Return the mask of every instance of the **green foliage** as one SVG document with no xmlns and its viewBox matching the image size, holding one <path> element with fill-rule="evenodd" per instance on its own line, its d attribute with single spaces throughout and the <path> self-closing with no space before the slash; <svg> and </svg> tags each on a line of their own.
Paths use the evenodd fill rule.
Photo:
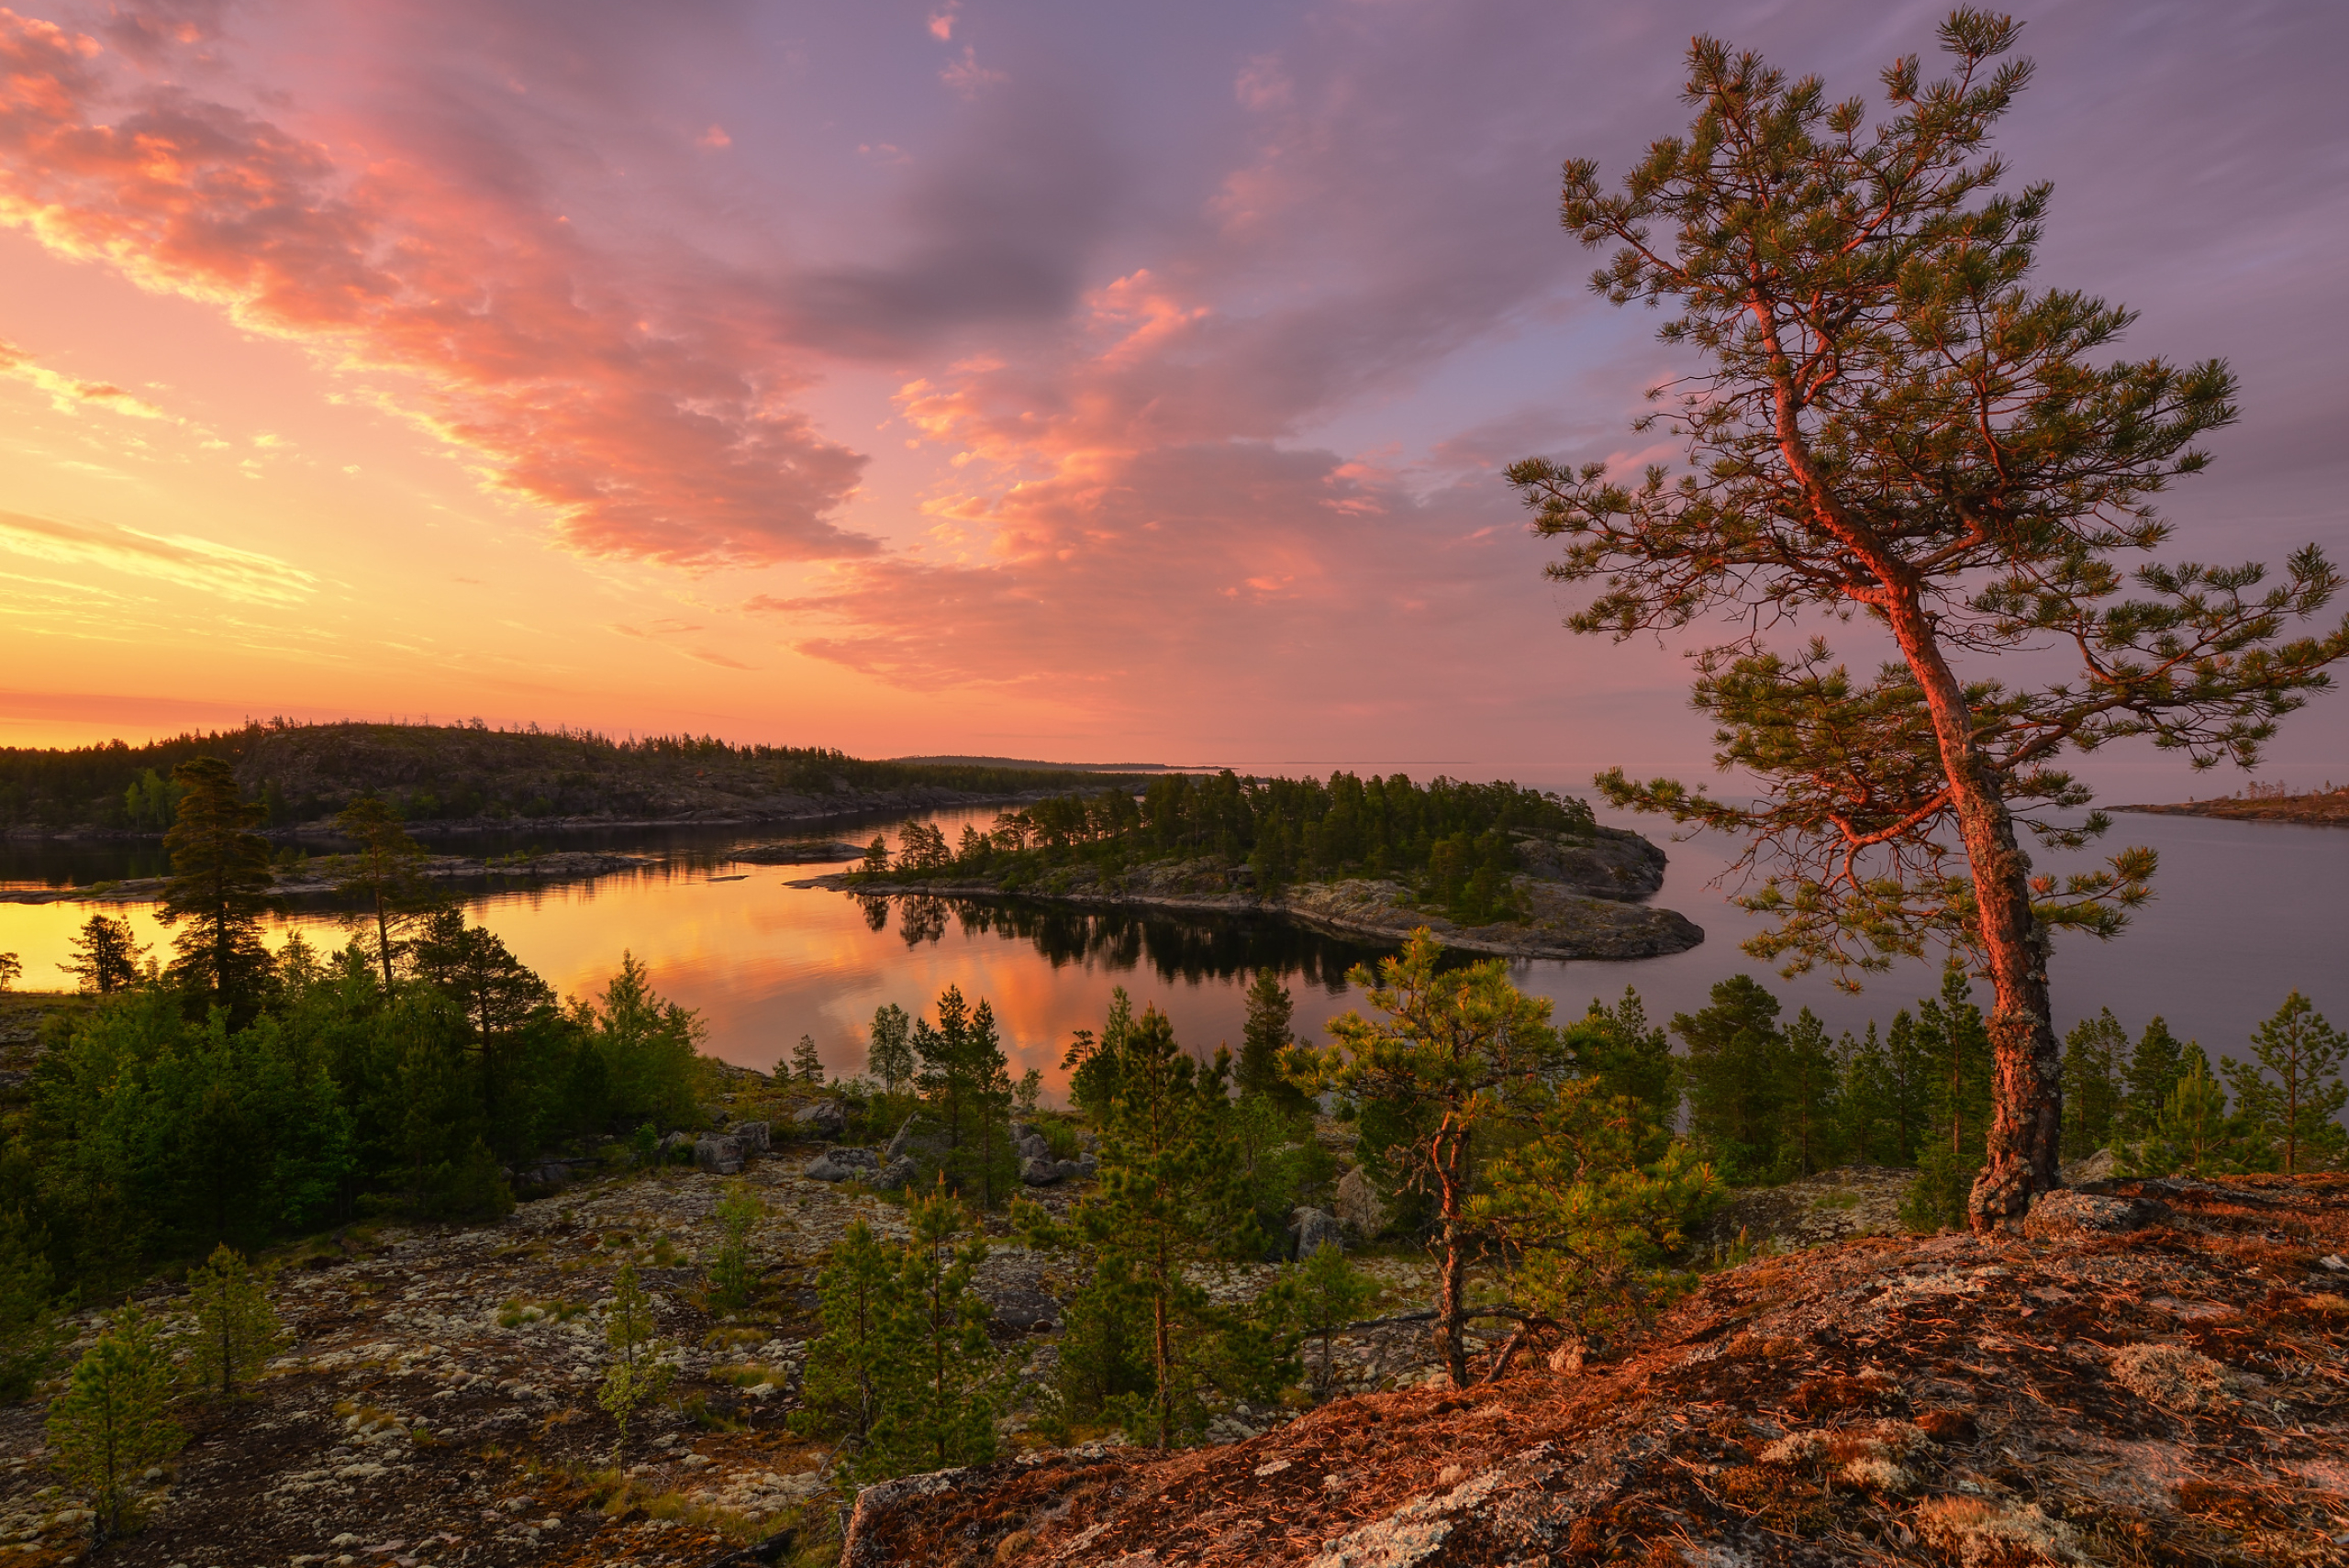
<svg viewBox="0 0 2349 1568">
<path fill-rule="evenodd" d="M 53 1274 L 38 1238 L 31 1233 L 21 1212 L 0 1213 L 0 1403 L 14 1403 L 27 1397 L 49 1368 L 66 1336 L 59 1321 L 59 1305 L 53 1295 Z"/>
<path fill-rule="evenodd" d="M 2151 1020 L 2133 1049 L 2124 1075 L 2125 1090 L 2120 1118 L 2122 1129 L 2138 1138 L 2149 1131 L 2166 1106 L 2179 1080 L 2189 1069 L 2189 1056 L 2199 1056 L 2199 1050 L 2176 1040 L 2167 1029 L 2165 1019 L 2157 1015 Z"/>
<path fill-rule="evenodd" d="M 856 1219 L 835 1246 L 818 1279 L 819 1334 L 808 1346 L 800 1407 L 791 1418 L 792 1428 L 807 1435 L 833 1435 L 845 1439 L 844 1448 L 862 1449 L 880 1418 L 887 1387 L 901 1366 L 892 1331 L 898 1259 L 875 1239 L 866 1220 Z"/>
<path fill-rule="evenodd" d="M 1724 1193 L 1720 1180 L 1688 1143 L 1671 1139 L 1653 1158 L 1642 1158 L 1661 1137 L 1648 1106 L 1628 1096 L 1609 1094 L 1604 1079 L 1584 1076 L 1557 1083 L 1541 1097 L 1531 1140 L 1499 1154 L 1493 1162 L 1488 1189 L 1471 1199 L 1471 1215 L 1520 1256 L 1516 1286 L 1529 1305 L 1588 1338 L 1651 1311 L 1675 1280 L 1667 1263 L 1686 1242 L 1688 1228 L 1709 1211 Z"/>
<path fill-rule="evenodd" d="M 2092 1018 L 2083 1018 L 2066 1036 L 2062 1065 L 2063 1113 L 2062 1153 L 2066 1162 L 2084 1158 L 2110 1146 L 2122 1106 L 2125 1089 L 2121 1078 L 2121 1052 L 2128 1043 L 2125 1031 L 2108 1006 Z"/>
<path fill-rule="evenodd" d="M 625 1447 L 629 1421 L 639 1409 L 666 1396 L 676 1370 L 667 1358 L 674 1346 L 659 1337 L 651 1301 L 642 1288 L 635 1258 L 624 1258 L 615 1278 L 613 1299 L 606 1316 L 605 1337 L 609 1355 L 597 1396 L 599 1405 L 614 1418 L 618 1431 L 615 1452 Z"/>
<path fill-rule="evenodd" d="M 184 789 L 166 843 L 173 871 L 166 882 L 157 917 L 165 924 L 186 923 L 173 943 L 176 956 L 169 971 L 195 1007 L 220 1006 L 239 1025 L 258 1011 L 271 972 L 271 961 L 260 937 L 261 917 L 272 906 L 269 841 L 249 829 L 262 819 L 261 808 L 242 802 L 232 768 L 216 757 L 199 757 L 178 766 L 173 777 Z"/>
<path fill-rule="evenodd" d="M 918 823 L 902 830 L 894 877 L 950 876 L 994 866 L 1019 880 L 1030 880 L 1051 867 L 1082 861 L 1115 869 L 1143 859 L 1210 858 L 1251 868 L 1258 891 L 1271 896 L 1290 882 L 1352 873 L 1415 877 L 1430 905 L 1475 922 L 1510 913 L 1509 880 L 1517 868 L 1517 835 L 1588 837 L 1596 825 L 1584 803 L 1505 783 L 1472 784 L 1439 776 L 1422 787 L 1402 774 L 1364 779 L 1339 771 L 1327 779 L 1242 779 L 1228 770 L 1213 778 L 1172 773 L 1151 780 L 1140 800 L 1126 787 L 1058 797 L 999 817 L 991 834 L 969 830 L 953 851 L 936 829 Z M 868 873 L 887 870 L 868 857 Z"/>
<path fill-rule="evenodd" d="M 138 941 L 128 920 L 93 913 L 69 945 L 74 959 L 60 967 L 74 978 L 80 990 L 108 995 L 136 984 L 141 977 L 140 962 L 148 949 Z"/>
<path fill-rule="evenodd" d="M 22 975 L 23 968 L 21 958 L 16 952 L 0 952 L 0 993 L 10 989 Z"/>
<path fill-rule="evenodd" d="M 1573 1075 L 1597 1080 L 1606 1095 L 1631 1100 L 1664 1137 L 1676 1122 L 1683 1092 L 1681 1073 L 1664 1030 L 1650 1026 L 1638 991 L 1627 985 L 1620 1000 L 1611 1007 L 1594 998 L 1585 1017 L 1562 1031 L 1561 1043 Z M 1661 1151 L 1661 1144 L 1642 1157 L 1650 1158 Z"/>
<path fill-rule="evenodd" d="M 875 1010 L 870 1030 L 867 1053 L 867 1073 L 890 1095 L 900 1093 L 915 1081 L 919 1065 L 910 1044 L 911 1021 L 903 1008 L 896 1004 L 887 1004 Z"/>
<path fill-rule="evenodd" d="M 1016 1114 L 1023 1118 L 1031 1118 L 1038 1112 L 1042 1090 L 1042 1080 L 1040 1069 L 1030 1067 L 1023 1073 L 1013 1091 L 1013 1105 Z"/>
<path fill-rule="evenodd" d="M 1318 1342 L 1320 1353 L 1313 1375 L 1314 1391 L 1319 1398 L 1327 1399 L 1334 1389 L 1333 1335 L 1356 1319 L 1377 1293 L 1376 1282 L 1347 1261 L 1342 1247 L 1324 1241 L 1310 1256 L 1297 1260 L 1269 1287 L 1262 1299 L 1264 1310 L 1299 1338 Z"/>
<path fill-rule="evenodd" d="M 2199 1048 L 2188 1048 L 2184 1064 L 2160 1110 L 2141 1140 L 2118 1150 L 2120 1173 L 2128 1176 L 2208 1175 L 2266 1169 L 2277 1162 L 2250 1118 L 2230 1115 L 2227 1094 Z"/>
<path fill-rule="evenodd" d="M 804 1084 L 819 1086 L 826 1081 L 826 1074 L 822 1058 L 811 1036 L 804 1033 L 792 1050 L 790 1060 L 790 1076 Z"/>
<path fill-rule="evenodd" d="M 190 1335 L 185 1374 L 192 1388 L 224 1400 L 233 1399 L 258 1379 L 268 1361 L 290 1340 L 267 1296 L 268 1275 L 257 1275 L 242 1256 L 223 1245 L 188 1276 L 189 1306 L 196 1322 Z"/>
<path fill-rule="evenodd" d="M 1230 1110 L 1230 1140 L 1236 1180 L 1258 1231 L 1268 1238 L 1283 1238 L 1292 1210 L 1325 1189 L 1337 1173 L 1336 1159 L 1314 1138 L 1310 1110 L 1290 1109 L 1273 1096 L 1242 1093 Z"/>
<path fill-rule="evenodd" d="M 2281 1150 L 2284 1172 L 2288 1174 L 2313 1168 L 2337 1168 L 2349 1152 L 2349 1140 L 2337 1118 L 2349 1099 L 2341 1073 L 2344 1058 L 2349 1058 L 2349 1040 L 2295 989 L 2275 1015 L 2258 1026 L 2252 1038 L 2254 1062 L 2227 1062 L 2223 1070 L 2252 1131 Z"/>
<path fill-rule="evenodd" d="M 70 1484 L 88 1497 L 96 1514 L 95 1533 L 100 1542 L 125 1533 L 133 1521 L 130 1488 L 137 1477 L 179 1451 L 186 1436 L 167 1413 L 173 1381 L 173 1367 L 140 1311 L 133 1305 L 116 1312 L 97 1341 L 73 1368 L 70 1385 L 50 1406 L 45 1432 L 57 1467 Z"/>
<path fill-rule="evenodd" d="M 1058 1360 L 1043 1426 L 1065 1440 L 1078 1428 L 1112 1418 L 1112 1412 L 1148 1407 L 1154 1385 L 1154 1344 L 1148 1293 L 1134 1280 L 1130 1259 L 1114 1250 L 1102 1255 L 1067 1307 L 1057 1341 Z"/>
<path fill-rule="evenodd" d="M 756 1299 L 758 1280 L 750 1246 L 751 1232 L 764 1213 L 763 1206 L 746 1183 L 739 1180 L 729 1184 L 715 1207 L 721 1237 L 708 1267 L 708 1294 L 712 1307 L 722 1312 L 737 1312 L 751 1307 Z"/>
<path fill-rule="evenodd" d="M 950 1188 L 991 1208 L 1010 1198 L 1019 1186 L 1017 1157 L 1009 1138 L 1009 1115 L 1014 1091 L 991 1006 L 984 998 L 973 1008 L 953 985 L 938 998 L 936 1026 L 922 1018 L 913 1020 L 910 1047 L 921 1064 L 916 1081 L 923 1097 L 925 1117 L 943 1134 L 948 1148 L 941 1169 Z"/>
<path fill-rule="evenodd" d="M 371 937 L 386 993 L 393 988 L 395 965 L 405 944 L 446 901 L 424 873 L 427 852 L 404 828 L 398 813 L 384 799 L 372 794 L 354 800 L 336 817 L 337 830 L 357 847 L 343 864 L 336 887 L 340 895 L 365 901 L 365 910 L 350 917 L 350 925 Z"/>
<path fill-rule="evenodd" d="M 1149 1375 L 1148 1390 L 1114 1389 L 1127 1369 L 1099 1360 L 1085 1371 L 1103 1385 L 1084 1391 L 1134 1437 L 1147 1436 L 1162 1449 L 1203 1429 L 1220 1373 L 1263 1366 L 1249 1324 L 1216 1305 L 1192 1278 L 1192 1267 L 1213 1257 L 1254 1256 L 1264 1246 L 1235 1159 L 1228 1051 L 1204 1068 L 1180 1048 L 1165 1016 L 1150 1007 L 1130 1029 L 1118 1024 L 1103 1033 L 1119 1036 L 1118 1091 L 1103 1121 L 1097 1184 L 1059 1225 L 1034 1204 L 1021 1203 L 1015 1215 L 1033 1245 L 1083 1249 L 1095 1263 L 1085 1332 L 1112 1346 L 1126 1342 L 1132 1318 L 1146 1325 Z"/>
<path fill-rule="evenodd" d="M 1775 1162 L 1784 1095 L 1778 1059 L 1784 1044 L 1776 1022 L 1780 1007 L 1776 998 L 1749 975 L 1740 973 L 1712 985 L 1709 1006 L 1697 1013 L 1675 1015 L 1671 1027 L 1687 1047 L 1681 1069 L 1687 1086 L 1691 1136 L 1711 1153 L 1723 1173 L 1732 1181 L 1752 1181 L 1769 1172 Z"/>
<path fill-rule="evenodd" d="M 1549 1002 L 1523 995 L 1508 983 L 1507 962 L 1496 961 L 1448 971 L 1439 968 L 1441 946 L 1424 928 L 1412 933 L 1400 955 L 1383 960 L 1376 973 L 1358 965 L 1349 975 L 1379 1018 L 1351 1011 L 1328 1025 L 1332 1046 L 1319 1058 L 1319 1083 L 1363 1102 L 1397 1106 L 1414 1124 L 1410 1141 L 1392 1148 L 1400 1186 L 1424 1195 L 1434 1207 L 1436 1224 L 1431 1245 L 1440 1260 L 1437 1330 L 1455 1387 L 1466 1385 L 1464 1275 L 1470 1255 L 1485 1228 L 1470 1211 L 1479 1134 L 1501 1125 L 1527 1122 L 1538 1110 L 1539 1087 L 1564 1062 L 1558 1037 L 1549 1023 Z"/>
<path fill-rule="evenodd" d="M 691 1125 L 699 1119 L 696 1095 L 700 1046 L 707 1031 L 694 1011 L 662 998 L 651 987 L 647 968 L 624 951 L 619 971 L 609 980 L 599 1004 L 575 1002 L 572 1018 L 586 1033 L 602 1065 L 606 1115 L 630 1120 L 648 1116 L 671 1126 Z"/>
<path fill-rule="evenodd" d="M 1286 1113 L 1308 1111 L 1311 1100 L 1286 1075 L 1289 1058 L 1297 1043 L 1292 1033 L 1293 999 L 1276 972 L 1265 968 L 1256 972 L 1246 995 L 1246 1012 L 1241 1049 L 1237 1059 L 1234 1082 L 1241 1095 L 1268 1098 Z"/>
<path fill-rule="evenodd" d="M 1122 1089 L 1122 1066 L 1125 1050 L 1133 1027 L 1130 997 L 1122 986 L 1114 987 L 1104 1025 L 1097 1037 L 1092 1030 L 1076 1029 L 1061 1065 L 1070 1073 L 1070 1095 L 1073 1104 L 1097 1121 L 1106 1119 Z"/>
</svg>

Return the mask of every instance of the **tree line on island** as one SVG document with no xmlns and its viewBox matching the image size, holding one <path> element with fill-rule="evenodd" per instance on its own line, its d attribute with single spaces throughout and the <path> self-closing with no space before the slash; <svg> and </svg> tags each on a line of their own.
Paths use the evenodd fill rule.
<svg viewBox="0 0 2349 1568">
<path fill-rule="evenodd" d="M 1399 879 L 1414 886 L 1428 906 L 1472 925 L 1515 914 L 1511 879 L 1519 869 L 1517 836 L 1587 838 L 1597 827 L 1586 802 L 1505 782 L 1473 784 L 1438 776 L 1422 786 L 1402 773 L 1366 778 L 1339 770 L 1326 779 L 1243 778 L 1228 769 L 1213 775 L 1171 774 L 1153 779 L 1139 794 L 1125 787 L 1057 796 L 998 815 L 990 831 L 967 824 L 952 847 L 935 825 L 916 822 L 901 829 L 896 851 L 876 835 L 856 875 L 873 884 L 982 876 L 1008 891 L 1051 888 L 1054 871 L 1079 864 L 1113 874 L 1152 861 L 1207 859 L 1243 870 L 1259 896 L 1275 898 L 1292 884 L 1347 875 Z"/>
</svg>

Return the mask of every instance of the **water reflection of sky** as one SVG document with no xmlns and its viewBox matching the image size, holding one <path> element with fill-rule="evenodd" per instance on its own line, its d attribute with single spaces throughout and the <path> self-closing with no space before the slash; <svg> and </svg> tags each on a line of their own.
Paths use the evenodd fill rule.
<svg viewBox="0 0 2349 1568">
<path fill-rule="evenodd" d="M 949 984 L 993 1003 L 1016 1073 L 1034 1065 L 1056 1087 L 1061 1053 L 1074 1029 L 1097 1026 L 1114 985 L 1168 1013 L 1183 1040 L 1202 1050 L 1240 1038 L 1245 984 L 1259 964 L 1289 975 L 1300 1032 L 1318 1036 L 1328 1018 L 1354 1006 L 1343 972 L 1374 951 L 1264 922 L 1150 920 L 1024 906 L 892 905 L 877 931 L 858 898 L 786 885 L 822 868 L 733 864 L 705 830 L 686 864 L 481 898 L 473 912 L 565 994 L 596 990 L 627 949 L 650 964 L 658 988 L 702 1013 L 714 1053 L 746 1065 L 768 1068 L 807 1032 L 836 1073 L 862 1067 L 864 1024 L 884 1003 L 926 1008 Z M 2123 816 L 2110 841 L 2152 844 L 2161 851 L 2160 895 L 2116 942 L 2062 941 L 2054 966 L 2059 1022 L 2110 1006 L 2133 1029 L 2159 1011 L 2180 1034 L 2229 1052 L 2296 986 L 2337 1023 L 2349 1026 L 2349 831 Z M 1555 1001 L 1563 1017 L 1635 984 L 1656 1019 L 1702 1004 L 1711 984 L 1740 970 L 1758 975 L 1793 1007 L 1809 1005 L 1835 1029 L 1857 1029 L 1935 988 L 1937 966 L 1911 963 L 1853 997 L 1834 991 L 1823 974 L 1786 982 L 1736 951 L 1748 922 L 1712 884 L 1727 862 L 1717 843 L 1668 843 L 1672 866 L 1656 902 L 1687 913 L 1708 930 L 1708 941 L 1687 953 L 1626 963 L 1534 962 L 1515 966 L 1519 984 Z M 0 950 L 20 953 L 28 985 L 50 982 L 87 905 L 0 906 Z M 278 923 L 329 943 L 342 940 L 330 915 L 305 913 Z M 966 821 L 986 826 L 994 809 L 933 816 L 952 840 Z M 142 940 L 169 942 L 147 906 L 128 907 Z"/>
</svg>

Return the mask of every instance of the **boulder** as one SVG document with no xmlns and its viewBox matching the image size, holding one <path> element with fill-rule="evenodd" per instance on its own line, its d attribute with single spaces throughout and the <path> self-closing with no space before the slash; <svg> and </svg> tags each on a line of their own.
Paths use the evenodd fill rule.
<svg viewBox="0 0 2349 1568">
<path fill-rule="evenodd" d="M 740 1143 L 746 1153 L 766 1154 L 772 1147 L 770 1123 L 763 1120 L 736 1123 L 729 1134 Z"/>
<path fill-rule="evenodd" d="M 689 1156 L 696 1141 L 694 1135 L 682 1131 L 672 1131 L 661 1140 L 657 1147 L 657 1159 L 663 1163 L 678 1162 Z"/>
<path fill-rule="evenodd" d="M 837 1139 L 846 1131 L 846 1116 L 841 1106 L 834 1101 L 823 1100 L 802 1107 L 793 1113 L 792 1120 L 796 1130 L 801 1135 Z"/>
<path fill-rule="evenodd" d="M 1021 1179 L 1025 1184 L 1035 1186 L 1055 1184 L 1074 1176 L 1090 1173 L 1088 1169 L 1076 1161 L 1055 1161 L 1048 1157 L 1023 1157 L 1020 1166 Z"/>
<path fill-rule="evenodd" d="M 1343 1229 L 1335 1217 L 1324 1210 L 1308 1207 L 1301 1207 L 1293 1210 L 1287 1228 L 1295 1240 L 1294 1256 L 1301 1260 L 1312 1256 L 1325 1242 L 1344 1249 Z"/>
<path fill-rule="evenodd" d="M 918 1168 L 912 1160 L 902 1156 L 883 1165 L 869 1184 L 880 1191 L 892 1191 L 902 1189 L 913 1182 L 918 1174 Z"/>
<path fill-rule="evenodd" d="M 2024 1219 L 2023 1231 L 2026 1239 L 2045 1243 L 2071 1244 L 2137 1229 L 2164 1218 L 2169 1212 L 2165 1205 L 2145 1199 L 2090 1194 L 2060 1189 L 2042 1194 L 2032 1205 Z"/>
<path fill-rule="evenodd" d="M 802 1174 L 816 1180 L 833 1182 L 876 1176 L 881 1168 L 881 1158 L 870 1148 L 833 1148 L 808 1163 Z"/>
<path fill-rule="evenodd" d="M 1390 1207 L 1362 1169 L 1358 1167 L 1347 1171 L 1336 1186 L 1333 1204 L 1337 1219 L 1364 1240 L 1375 1239 L 1385 1231 L 1392 1218 Z"/>
<path fill-rule="evenodd" d="M 1033 1333 L 1050 1332 L 1061 1317 L 1061 1307 L 1053 1298 L 1041 1291 L 1015 1286 L 980 1293 L 989 1307 L 993 1322 L 1011 1329 Z"/>
<path fill-rule="evenodd" d="M 2059 1178 L 2065 1187 L 2080 1187 L 2113 1180 L 2117 1173 L 2118 1161 L 2114 1151 L 2108 1147 L 2059 1168 Z"/>
<path fill-rule="evenodd" d="M 694 1162 L 697 1169 L 707 1173 L 726 1175 L 738 1174 L 743 1167 L 744 1156 L 740 1143 L 732 1137 L 707 1133 L 694 1143 Z"/>
<path fill-rule="evenodd" d="M 1050 1162 L 1054 1158 L 1049 1141 L 1039 1133 L 1030 1131 L 1017 1138 L 1016 1147 L 1023 1161 Z"/>
</svg>

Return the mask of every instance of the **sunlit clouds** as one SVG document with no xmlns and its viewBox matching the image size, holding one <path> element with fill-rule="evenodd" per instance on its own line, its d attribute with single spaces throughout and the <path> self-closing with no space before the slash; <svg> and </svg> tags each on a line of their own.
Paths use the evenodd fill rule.
<svg viewBox="0 0 2349 1568">
<path fill-rule="evenodd" d="M 1675 364 L 1645 314 L 1591 298 L 1588 257 L 1555 227 L 1560 160 L 1587 154 L 1615 172 L 1682 121 L 1679 56 L 1691 31 L 1715 30 L 1850 94 L 1930 37 L 1942 6 L 1313 3 L 1146 9 L 949 0 L 891 7 L 625 6 L 600 0 L 21 0 L 0 17 L 0 633 L 15 638 L 0 716 L 57 740 L 175 724 L 184 713 L 457 714 L 839 745 L 870 753 L 1535 757 L 1592 764 L 1709 755 L 1678 647 L 1574 639 L 1500 468 L 1524 455 L 1635 464 L 1673 455 L 1626 427 Z M 2188 554 L 2272 557 L 2336 525 L 2345 391 L 2322 339 L 2348 209 L 2317 65 L 2349 44 L 2349 12 L 2251 3 L 2218 35 L 2185 13 L 2070 2 L 2029 20 L 2041 77 L 2000 141 L 2019 176 L 2056 182 L 2044 276 L 2140 307 L 2130 352 L 2232 357 L 2246 386 L 2244 426 L 2215 443 L 2216 470 L 2168 497 Z M 2349 722 L 2321 704 L 2286 747 L 2335 748 Z"/>
</svg>

